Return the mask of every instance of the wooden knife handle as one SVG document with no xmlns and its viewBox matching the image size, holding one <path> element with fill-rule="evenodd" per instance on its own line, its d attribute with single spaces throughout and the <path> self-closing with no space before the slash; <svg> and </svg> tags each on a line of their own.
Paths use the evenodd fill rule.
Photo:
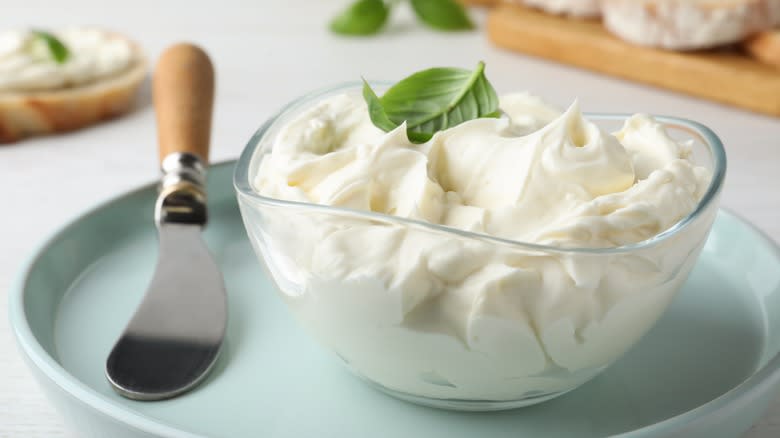
<svg viewBox="0 0 780 438">
<path fill-rule="evenodd" d="M 153 99 L 156 114 L 160 163 L 169 153 L 186 152 L 197 155 L 206 166 L 208 161 L 212 113 L 214 93 L 214 70 L 208 55 L 199 47 L 186 43 L 179 43 L 167 49 L 160 57 L 153 76 Z"/>
</svg>

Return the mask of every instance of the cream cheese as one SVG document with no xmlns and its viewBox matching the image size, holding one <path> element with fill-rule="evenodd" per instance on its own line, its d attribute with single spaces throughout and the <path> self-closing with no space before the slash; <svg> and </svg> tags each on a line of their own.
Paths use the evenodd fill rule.
<svg viewBox="0 0 780 438">
<path fill-rule="evenodd" d="M 621 354 L 654 323 L 684 279 L 706 234 L 706 227 L 697 227 L 678 239 L 640 253 L 604 257 L 584 253 L 528 250 L 387 222 L 360 219 L 340 214 L 285 212 L 281 210 L 262 219 L 267 228 L 261 236 L 272 273 L 302 323 L 361 374 L 389 388 L 423 397 L 504 400 L 563 391 L 588 379 Z M 608 248 L 645 241 L 674 225 L 694 209 L 709 184 L 710 173 L 690 160 L 690 146 L 672 139 L 659 122 L 642 113 L 629 118 L 618 133 L 608 134 L 582 116 L 577 101 L 564 112 L 531 95 L 520 93 L 501 97 L 504 118 L 472 120 L 441 132 L 424 144 L 409 143 L 403 126 L 387 134 L 373 126 L 360 95 L 340 95 L 321 101 L 282 126 L 273 140 L 273 150 L 259 161 L 253 185 L 259 195 L 405 217 L 512 240 L 561 248 Z"/>
<path fill-rule="evenodd" d="M 525 4 L 542 9 L 548 12 L 556 14 L 566 14 L 581 17 L 594 17 L 600 15 L 600 6 L 598 0 L 524 0 Z"/>
<path fill-rule="evenodd" d="M 624 39 L 635 44 L 655 46 L 677 50 L 689 50 L 715 47 L 721 45 L 735 43 L 755 33 L 769 29 L 780 24 L 780 0 L 748 1 L 697 0 L 605 0 L 602 6 L 605 27 Z"/>
<path fill-rule="evenodd" d="M 423 220 L 519 241 L 566 247 L 612 247 L 644 240 L 668 228 L 692 210 L 709 182 L 708 174 L 688 161 L 689 148 L 672 140 L 657 121 L 646 115 L 633 115 L 619 132 L 611 136 L 583 118 L 576 102 L 563 114 L 533 96 L 519 94 L 502 97 L 501 104 L 509 118 L 473 120 L 436 134 L 431 141 L 418 146 L 407 140 L 403 126 L 387 134 L 372 125 L 361 97 L 342 95 L 326 101 L 283 128 L 270 155 L 262 162 L 254 188 L 266 196 L 371 211 Z"/>
<path fill-rule="evenodd" d="M 64 63 L 58 64 L 51 56 L 44 42 L 30 31 L 11 31 L 0 33 L 0 92 L 23 92 L 47 90 L 53 90 L 82 85 L 119 74 L 128 69 L 134 61 L 134 52 L 129 42 L 96 29 L 80 28 L 70 28 L 54 34 L 68 48 L 70 55 Z"/>
</svg>

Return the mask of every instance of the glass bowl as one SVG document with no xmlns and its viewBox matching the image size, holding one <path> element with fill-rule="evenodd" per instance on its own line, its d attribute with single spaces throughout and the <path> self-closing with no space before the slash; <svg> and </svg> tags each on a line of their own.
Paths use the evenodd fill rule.
<svg viewBox="0 0 780 438">
<path fill-rule="evenodd" d="M 629 349 L 655 324 L 689 275 L 713 223 L 727 163 L 722 143 L 710 129 L 693 121 L 657 116 L 674 138 L 692 142 L 693 162 L 712 170 L 711 183 L 698 206 L 674 226 L 642 242 L 611 248 L 562 248 L 519 242 L 415 220 L 376 213 L 263 197 L 251 188 L 263 156 L 271 151 L 273 141 L 281 126 L 317 101 L 339 93 L 360 93 L 360 83 L 350 83 L 311 93 L 292 102 L 265 123 L 250 140 L 239 160 L 233 177 L 242 217 L 254 250 L 271 275 L 280 294 L 306 331 L 341 358 L 355 374 L 391 395 L 420 404 L 442 408 L 479 411 L 509 409 L 538 403 L 572 390 L 600 373 Z M 422 271 L 409 274 L 424 276 L 444 268 L 464 273 L 457 286 L 445 283 L 417 289 L 377 275 L 376 260 Z M 587 118 L 609 132 L 617 130 L 629 114 L 586 114 Z M 430 248 L 426 260 L 409 260 L 404 244 L 388 245 L 392 241 L 425 244 Z M 480 280 L 480 294 L 468 293 L 475 263 L 496 274 Z M 490 317 L 462 309 L 496 306 Z M 346 271 L 339 261 L 346 257 L 361 261 Z M 342 235 L 341 246 L 334 249 L 332 234 Z M 344 245 L 343 236 L 356 236 Z M 330 254 L 329 261 L 317 255 Z"/>
</svg>

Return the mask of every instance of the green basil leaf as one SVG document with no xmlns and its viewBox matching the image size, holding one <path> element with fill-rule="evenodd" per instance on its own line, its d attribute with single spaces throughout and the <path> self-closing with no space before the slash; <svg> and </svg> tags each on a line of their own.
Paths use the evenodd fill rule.
<svg viewBox="0 0 780 438">
<path fill-rule="evenodd" d="M 50 33 L 44 31 L 36 30 L 33 33 L 35 37 L 41 39 L 46 45 L 52 58 L 59 64 L 63 64 L 69 58 L 70 54 L 69 50 L 67 48 L 60 40 Z"/>
<path fill-rule="evenodd" d="M 494 89 L 484 75 L 484 63 L 480 61 L 474 71 L 456 68 L 434 68 L 418 72 L 402 80 L 393 86 L 379 99 L 366 83 L 364 89 L 364 98 L 368 104 L 370 117 L 374 125 L 387 132 L 406 122 L 408 139 L 417 143 L 429 140 L 436 132 L 453 127 L 468 120 L 485 117 L 497 117 L 500 113 L 498 107 L 498 98 Z"/>
<path fill-rule="evenodd" d="M 415 13 L 419 19 L 428 25 L 434 28 L 447 31 L 472 29 L 474 26 L 463 6 L 455 0 L 411 0 L 411 4 Z"/>
<path fill-rule="evenodd" d="M 331 21 L 330 28 L 335 33 L 346 35 L 368 35 L 373 34 L 379 31 L 387 20 L 389 13 L 389 9 L 383 0 L 358 0 Z"/>
<path fill-rule="evenodd" d="M 363 79 L 363 96 L 368 106 L 369 114 L 371 120 L 373 124 L 386 132 L 390 131 L 397 127 L 398 125 L 391 121 L 388 117 L 384 109 L 380 100 L 368 83 Z"/>
</svg>

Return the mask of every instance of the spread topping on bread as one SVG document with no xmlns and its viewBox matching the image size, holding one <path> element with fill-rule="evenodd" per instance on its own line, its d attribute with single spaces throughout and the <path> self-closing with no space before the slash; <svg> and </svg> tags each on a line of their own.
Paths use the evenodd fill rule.
<svg viewBox="0 0 780 438">
<path fill-rule="evenodd" d="M 97 29 L 83 28 L 72 28 L 57 32 L 48 33 L 30 30 L 0 32 L 0 92 L 24 92 L 54 90 L 87 84 L 118 75 L 129 69 L 134 61 L 134 51 L 130 42 L 125 39 Z"/>
<path fill-rule="evenodd" d="M 600 9 L 599 0 L 522 0 L 526 5 L 541 9 L 549 13 L 567 15 L 578 17 L 596 17 L 600 15 Z"/>
<path fill-rule="evenodd" d="M 772 28 L 780 22 L 780 0 L 601 0 L 601 4 L 605 27 L 616 35 L 632 43 L 678 50 L 686 50 L 708 48 L 737 42 L 754 33 Z"/>
</svg>

